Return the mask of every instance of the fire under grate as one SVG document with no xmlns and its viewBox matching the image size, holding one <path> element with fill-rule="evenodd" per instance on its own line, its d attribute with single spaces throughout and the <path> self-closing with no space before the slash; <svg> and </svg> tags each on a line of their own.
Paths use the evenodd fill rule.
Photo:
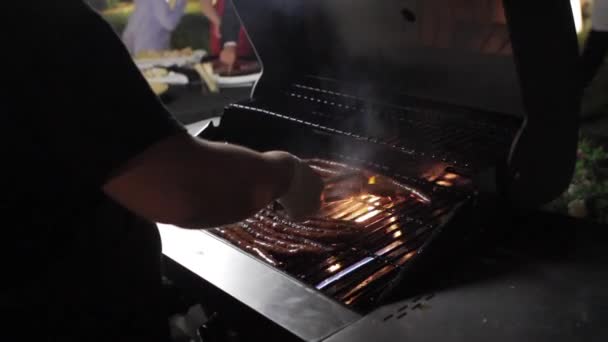
<svg viewBox="0 0 608 342">
<path fill-rule="evenodd" d="M 326 182 L 325 201 L 318 216 L 303 222 L 292 222 L 283 215 L 280 208 L 268 207 L 250 218 L 237 224 L 213 229 L 212 233 L 221 237 L 237 247 L 338 301 L 353 308 L 362 310 L 374 302 L 384 291 L 399 272 L 442 224 L 460 198 L 454 198 L 454 193 L 438 191 L 428 193 L 411 184 L 367 170 L 329 161 L 315 159 L 308 163 L 321 174 Z M 439 178 L 446 182 L 457 182 L 461 176 L 447 172 Z"/>
</svg>

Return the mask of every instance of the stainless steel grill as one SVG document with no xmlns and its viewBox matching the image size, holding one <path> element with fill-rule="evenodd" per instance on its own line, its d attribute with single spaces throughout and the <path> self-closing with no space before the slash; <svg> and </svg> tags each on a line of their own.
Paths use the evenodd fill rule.
<svg viewBox="0 0 608 342">
<path fill-rule="evenodd" d="M 389 193 L 358 192 L 354 194 L 348 194 L 324 204 L 318 216 L 302 223 L 291 222 L 276 208 L 268 208 L 239 224 L 215 229 L 214 233 L 270 265 L 278 268 L 328 296 L 359 311 L 370 310 L 400 272 L 424 245 L 431 241 L 432 236 L 439 231 L 446 219 L 459 202 L 466 200 L 466 192 L 451 192 L 444 189 L 467 181 L 464 177 L 447 170 L 427 182 L 437 184 L 429 195 L 413 186 L 406 185 L 407 179 L 391 178 L 366 170 L 356 176 L 366 182 L 366 186 L 372 188 L 382 181 L 394 189 Z M 351 166 L 313 159 L 310 166 L 326 172 L 326 180 L 331 174 L 356 170 Z M 340 192 L 351 183 L 346 180 L 337 184 L 327 184 L 326 192 Z M 330 170 L 321 166 L 340 165 L 341 170 Z"/>
<path fill-rule="evenodd" d="M 568 1 L 555 2 L 554 7 L 514 1 L 371 1 L 367 0 L 303 1 L 261 0 L 257 2 L 234 0 L 265 69 L 250 100 L 227 107 L 220 127 L 203 131 L 202 138 L 239 144 L 258 150 L 284 149 L 304 158 L 331 160 L 407 185 L 428 197 L 426 201 L 412 191 L 402 196 L 381 196 L 368 191 L 346 201 L 326 204 L 319 219 L 333 221 L 346 235 L 314 239 L 302 249 L 293 230 L 305 229 L 285 220 L 279 209 L 271 207 L 235 227 L 223 227 L 212 234 L 200 233 L 200 251 L 184 256 L 178 248 L 172 252 L 205 280 L 296 336 L 307 341 L 371 339 L 387 325 L 392 335 L 406 337 L 422 322 L 432 330 L 451 321 L 452 301 L 444 302 L 445 314 L 434 322 L 409 321 L 411 310 L 422 306 L 418 300 L 409 301 L 411 280 L 441 278 L 441 274 L 433 274 L 435 256 L 453 261 L 483 236 L 481 223 L 494 222 L 502 202 L 532 208 L 555 197 L 567 186 L 574 162 L 577 95 L 572 87 L 564 86 L 562 80 L 576 79 L 577 47 L 573 29 L 565 18 L 571 18 Z M 487 37 L 512 38 L 508 49 L 481 44 Z M 280 251 L 271 252 L 269 235 L 281 233 Z M 471 317 L 471 301 L 461 300 L 464 317 Z M 367 334 L 361 336 L 356 322 L 363 322 Z M 322 226 L 309 221 L 303 225 L 314 230 Z M 473 10 L 450 11 L 456 4 Z M 464 319 L 457 322 L 471 325 L 478 321 Z M 547 25 L 537 25 L 541 14 Z M 397 292 L 400 299 L 386 295 Z M 251 243 L 254 236 L 263 243 Z"/>
</svg>

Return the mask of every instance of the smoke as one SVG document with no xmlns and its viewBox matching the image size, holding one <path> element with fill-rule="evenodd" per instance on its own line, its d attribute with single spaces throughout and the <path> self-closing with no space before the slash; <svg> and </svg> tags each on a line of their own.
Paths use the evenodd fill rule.
<svg viewBox="0 0 608 342">
<path fill-rule="evenodd" d="M 339 136 L 331 140 L 328 149 L 329 155 L 345 157 L 358 164 L 378 162 L 379 157 L 378 153 L 379 149 L 378 143 L 385 142 L 388 136 L 395 135 L 396 125 L 383 114 L 383 107 L 373 100 L 381 97 L 382 89 L 373 83 L 359 84 L 355 87 L 328 81 L 321 82 L 320 87 L 346 96 L 336 98 L 338 105 L 333 107 L 331 114 L 340 118 L 338 124 L 340 129 L 355 136 L 350 139 Z M 352 142 L 362 139 L 362 143 Z"/>
</svg>

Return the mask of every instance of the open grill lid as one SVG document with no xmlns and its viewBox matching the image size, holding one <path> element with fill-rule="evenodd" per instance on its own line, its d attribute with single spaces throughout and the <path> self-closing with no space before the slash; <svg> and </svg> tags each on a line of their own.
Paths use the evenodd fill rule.
<svg viewBox="0 0 608 342">
<path fill-rule="evenodd" d="M 322 89 L 328 84 L 335 88 L 336 81 L 344 92 L 365 98 L 391 101 L 398 104 L 403 98 L 414 97 L 526 118 L 513 144 L 504 168 L 492 183 L 514 203 L 524 206 L 536 206 L 559 195 L 570 182 L 576 154 L 580 92 L 578 84 L 578 47 L 570 3 L 566 0 L 524 2 L 516 0 L 306 0 L 232 0 L 263 65 L 263 74 L 254 91 L 254 98 L 272 101 L 273 94 L 306 77 L 313 77 Z"/>
</svg>

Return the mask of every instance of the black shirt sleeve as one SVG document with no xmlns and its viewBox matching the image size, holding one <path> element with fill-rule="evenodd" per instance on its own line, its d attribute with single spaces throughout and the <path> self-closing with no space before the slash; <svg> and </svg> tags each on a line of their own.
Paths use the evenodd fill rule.
<svg viewBox="0 0 608 342">
<path fill-rule="evenodd" d="M 46 94 L 43 98 L 46 103 L 39 104 L 36 125 L 40 130 L 39 134 L 46 140 L 45 148 L 52 154 L 51 158 L 67 175 L 80 183 L 98 186 L 103 185 L 113 173 L 128 161 L 155 143 L 165 138 L 186 131 L 174 119 L 156 97 L 135 65 L 119 38 L 102 18 L 81 1 L 64 0 L 37 7 L 38 20 L 34 25 L 40 25 L 39 57 L 46 62 L 43 67 L 37 66 L 39 86 L 37 90 Z"/>
</svg>

